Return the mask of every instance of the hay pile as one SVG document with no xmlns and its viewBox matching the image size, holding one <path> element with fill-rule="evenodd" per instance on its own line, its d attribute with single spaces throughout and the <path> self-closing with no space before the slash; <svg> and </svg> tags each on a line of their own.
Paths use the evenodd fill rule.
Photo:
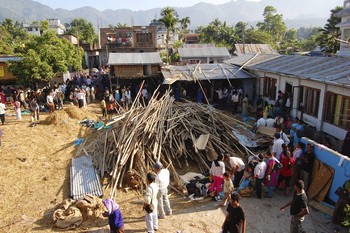
<svg viewBox="0 0 350 233">
<path fill-rule="evenodd" d="M 55 111 L 53 112 L 47 116 L 47 118 L 42 122 L 45 124 L 51 125 L 55 125 L 57 126 L 66 124 L 71 123 L 73 123 L 72 119 L 69 116 L 65 111 Z"/>
<path fill-rule="evenodd" d="M 96 114 L 92 114 L 91 112 L 84 108 L 79 108 L 75 106 L 70 106 L 64 109 L 64 110 L 69 116 L 70 117 L 74 119 L 81 120 L 86 119 L 86 118 L 90 120 L 97 120 L 97 118 L 98 118 Z"/>
<path fill-rule="evenodd" d="M 45 124 L 52 125 L 60 126 L 61 125 L 72 124 L 76 123 L 76 120 L 82 120 L 86 119 L 93 120 L 97 120 L 98 118 L 97 116 L 86 109 L 75 107 L 77 106 L 70 106 L 68 107 L 67 107 L 62 110 L 57 110 L 50 114 L 48 116 L 43 123 Z"/>
</svg>

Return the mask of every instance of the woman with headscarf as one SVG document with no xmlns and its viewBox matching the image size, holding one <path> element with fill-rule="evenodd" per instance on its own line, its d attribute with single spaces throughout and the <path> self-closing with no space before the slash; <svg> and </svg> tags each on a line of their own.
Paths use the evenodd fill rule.
<svg viewBox="0 0 350 233">
<path fill-rule="evenodd" d="M 108 198 L 103 201 L 103 203 L 107 210 L 107 211 L 103 213 L 103 216 L 108 217 L 109 219 L 110 232 L 113 233 L 124 233 L 124 223 L 122 215 L 118 204 L 110 198 Z"/>
</svg>

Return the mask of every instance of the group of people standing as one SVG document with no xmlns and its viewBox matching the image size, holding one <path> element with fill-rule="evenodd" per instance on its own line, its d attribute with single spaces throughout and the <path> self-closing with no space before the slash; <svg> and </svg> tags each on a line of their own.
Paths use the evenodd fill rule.
<svg viewBox="0 0 350 233">
<path fill-rule="evenodd" d="M 231 110 L 233 115 L 234 114 L 238 114 L 236 113 L 240 112 L 243 114 L 248 114 L 249 112 L 249 101 L 248 96 L 247 94 L 243 94 L 243 92 L 242 88 L 234 88 L 236 87 L 229 88 L 225 87 L 223 88 L 219 88 L 216 90 L 217 100 L 217 105 L 219 109 L 224 110 Z"/>
<path fill-rule="evenodd" d="M 306 192 L 309 188 L 313 164 L 315 157 L 312 144 L 307 144 L 304 152 L 304 143 L 298 142 L 293 150 L 289 149 L 288 144 L 282 139 L 284 133 L 276 131 L 272 149 L 265 152 L 265 154 L 259 154 L 250 157 L 246 165 L 241 158 L 231 156 L 227 153 L 218 156 L 216 160 L 211 163 L 210 173 L 213 181 L 209 188 L 210 194 L 215 200 L 220 200 L 221 202 L 218 207 L 226 206 L 227 200 L 230 204 L 227 208 L 228 216 L 233 214 L 232 209 L 238 203 L 235 203 L 239 198 L 238 194 L 243 185 L 248 184 L 251 188 L 255 188 L 253 195 L 258 199 L 262 199 L 264 185 L 266 191 L 265 198 L 272 198 L 276 189 L 284 189 L 286 197 L 290 195 L 291 186 L 294 189 L 293 200 L 281 208 L 282 210 L 291 204 L 291 213 L 292 217 L 290 233 L 299 232 L 304 217 L 308 212 Z M 240 214 L 235 213 L 235 217 L 239 219 L 230 220 L 236 224 L 234 230 L 226 230 L 227 226 L 223 225 L 223 232 L 245 232 L 245 222 L 244 211 Z M 222 199 L 220 199 L 220 194 L 224 188 L 224 194 Z M 225 161 L 229 166 L 229 171 L 226 170 Z M 229 220 L 224 221 L 229 223 Z M 248 183 L 244 182 L 248 180 Z"/>
<path fill-rule="evenodd" d="M 164 167 L 161 162 L 156 162 L 153 166 L 153 171 L 146 174 L 146 187 L 143 204 L 143 209 L 145 212 L 145 220 L 148 233 L 153 233 L 157 231 L 159 226 L 158 223 L 158 219 L 165 219 L 167 216 L 172 215 L 172 211 L 170 202 L 168 196 L 168 188 L 170 181 L 170 173 L 168 169 Z M 107 210 L 103 215 L 104 216 L 109 218 L 109 224 L 111 233 L 124 233 L 124 221 L 119 206 L 115 201 L 110 198 L 106 198 L 103 202 Z"/>
</svg>

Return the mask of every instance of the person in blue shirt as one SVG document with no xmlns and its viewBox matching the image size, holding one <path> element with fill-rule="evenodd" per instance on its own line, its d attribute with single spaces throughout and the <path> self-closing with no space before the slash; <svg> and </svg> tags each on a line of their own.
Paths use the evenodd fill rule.
<svg viewBox="0 0 350 233">
<path fill-rule="evenodd" d="M 124 223 L 122 215 L 118 204 L 110 198 L 108 198 L 103 201 L 103 203 L 107 210 L 107 211 L 103 213 L 104 218 L 105 217 L 108 217 L 109 221 L 110 231 L 112 233 L 124 233 Z"/>
<path fill-rule="evenodd" d="M 291 126 L 290 133 L 290 134 L 293 138 L 293 147 L 300 141 L 300 137 L 299 136 L 303 134 L 302 132 L 304 131 L 304 127 L 301 123 L 300 119 L 297 117 L 295 117 Z"/>
</svg>

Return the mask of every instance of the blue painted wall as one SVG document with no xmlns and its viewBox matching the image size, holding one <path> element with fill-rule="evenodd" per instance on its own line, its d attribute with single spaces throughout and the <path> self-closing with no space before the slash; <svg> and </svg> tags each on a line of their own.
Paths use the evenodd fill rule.
<svg viewBox="0 0 350 233">
<path fill-rule="evenodd" d="M 333 168 L 335 172 L 332 184 L 329 191 L 327 195 L 328 198 L 337 203 L 338 197 L 335 193 L 336 189 L 341 186 L 343 186 L 344 182 L 349 179 L 350 179 L 350 158 L 328 148 L 321 144 L 319 144 L 314 141 L 307 138 L 302 138 L 302 142 L 306 144 L 310 143 L 314 145 L 314 152 L 316 156 L 316 158 L 325 164 L 328 165 Z M 343 156 L 344 160 L 341 166 L 338 166 L 339 162 Z"/>
</svg>

